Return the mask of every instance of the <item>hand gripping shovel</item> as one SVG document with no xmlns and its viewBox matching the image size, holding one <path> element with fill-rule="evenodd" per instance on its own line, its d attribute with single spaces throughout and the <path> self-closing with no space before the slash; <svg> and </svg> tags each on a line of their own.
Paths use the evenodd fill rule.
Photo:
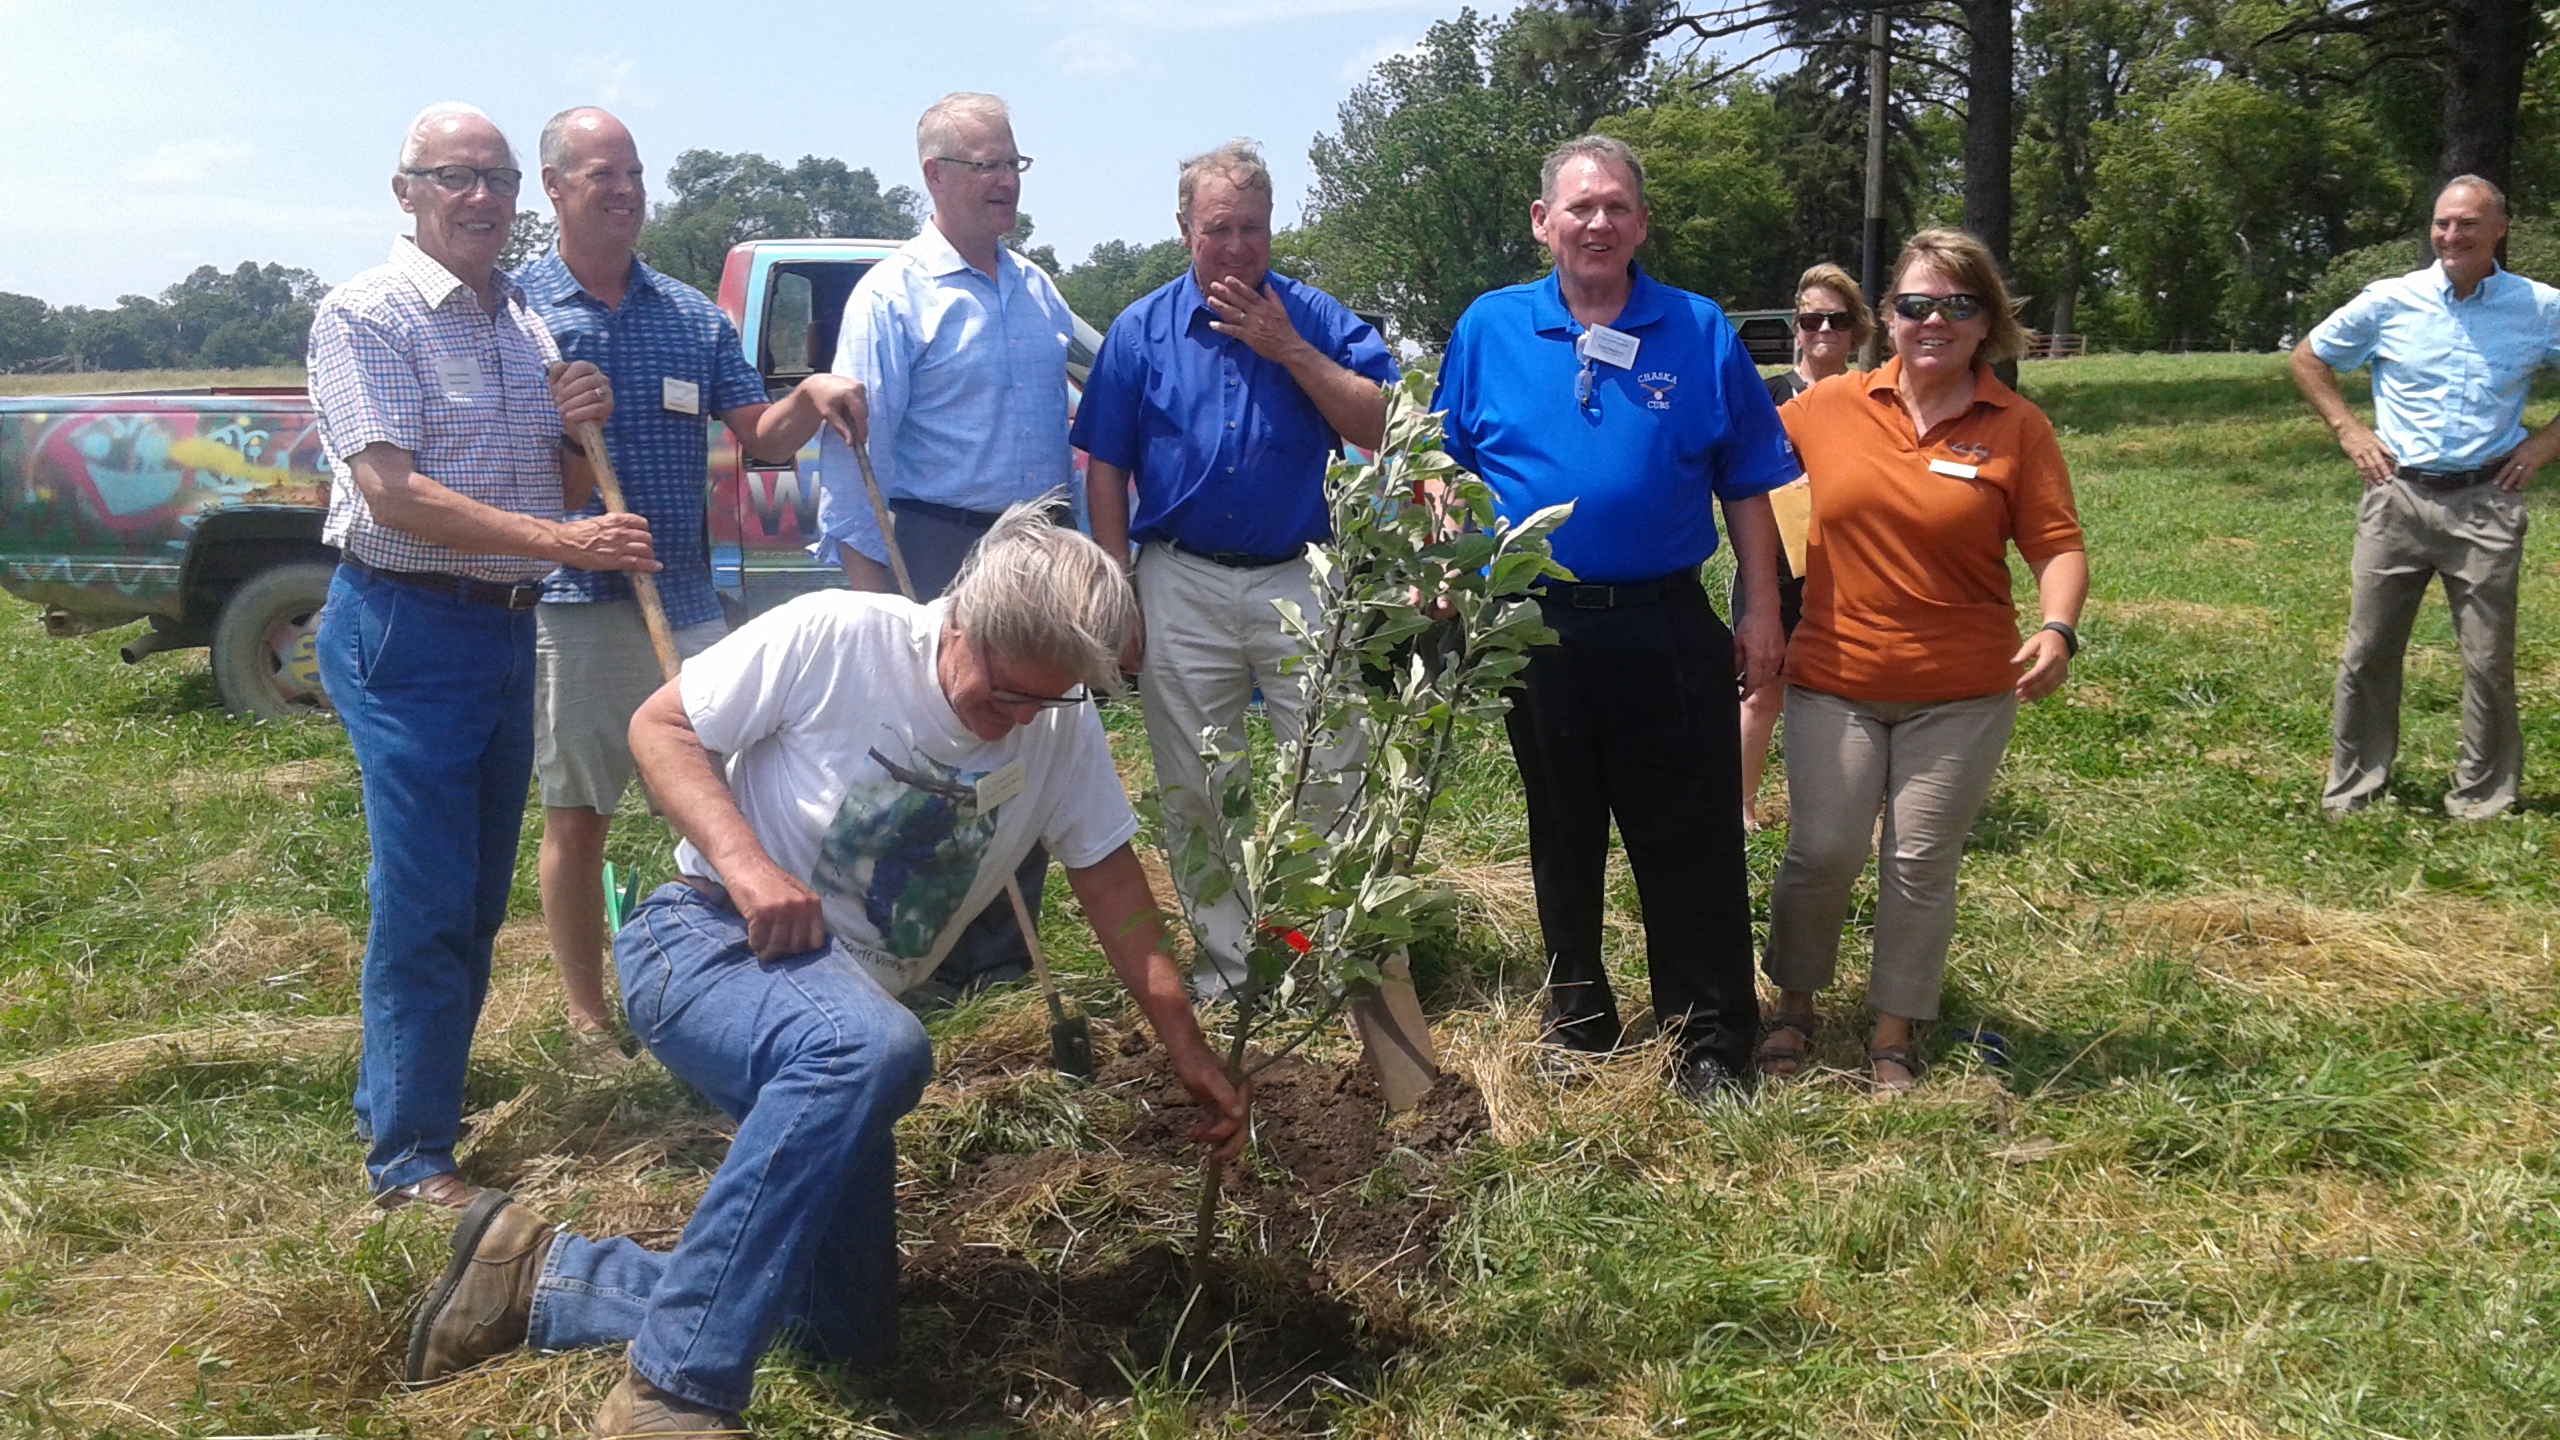
<svg viewBox="0 0 2560 1440">
<path fill-rule="evenodd" d="M 1050 1036 L 1054 1069 L 1074 1079 L 1090 1081 L 1095 1075 L 1089 1022 L 1084 1015 L 1067 1015 L 1039 940 L 1035 923 L 1014 875 L 1006 875 L 1005 892 L 1018 923 L 1051 1017 Z M 894 523 L 867 452 L 867 444 L 857 442 L 853 447 L 868 499 L 886 548 L 892 573 L 902 595 L 912 601 L 919 598 L 895 534 Z"/>
</svg>

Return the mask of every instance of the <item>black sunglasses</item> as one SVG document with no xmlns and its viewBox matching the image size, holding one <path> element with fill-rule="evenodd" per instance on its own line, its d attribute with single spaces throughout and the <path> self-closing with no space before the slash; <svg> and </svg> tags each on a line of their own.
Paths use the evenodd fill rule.
<svg viewBox="0 0 2560 1440">
<path fill-rule="evenodd" d="M 1844 310 L 1798 312 L 1794 318 L 1795 327 L 1801 332 L 1812 333 L 1823 330 L 1853 331 L 1854 327 L 1851 313 Z"/>
<path fill-rule="evenodd" d="M 1962 293 L 1936 296 L 1905 292 L 1893 296 L 1890 302 L 1893 312 L 1902 319 L 1920 323 L 1935 315 L 1942 315 L 1952 323 L 1974 319 L 1984 312 L 1985 306 L 1981 297 Z"/>
</svg>

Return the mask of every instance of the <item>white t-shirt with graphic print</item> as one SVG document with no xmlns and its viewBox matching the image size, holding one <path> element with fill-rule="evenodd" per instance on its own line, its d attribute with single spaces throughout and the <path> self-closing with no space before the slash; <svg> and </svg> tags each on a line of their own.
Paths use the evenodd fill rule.
<svg viewBox="0 0 2560 1440">
<path fill-rule="evenodd" d="M 993 902 L 1036 839 L 1071 870 L 1097 864 L 1136 835 L 1137 822 L 1115 769 L 1098 715 L 1091 705 L 1048 709 L 998 742 L 984 741 L 964 726 L 939 687 L 935 669 L 947 602 L 918 605 L 892 595 L 825 590 L 771 610 L 684 666 L 678 693 L 702 744 L 727 758 L 727 779 L 748 824 L 773 862 L 820 894 L 828 930 L 894 995 L 929 976 L 969 920 Z M 676 848 L 681 872 L 717 880 L 713 865 L 688 840 Z"/>
</svg>

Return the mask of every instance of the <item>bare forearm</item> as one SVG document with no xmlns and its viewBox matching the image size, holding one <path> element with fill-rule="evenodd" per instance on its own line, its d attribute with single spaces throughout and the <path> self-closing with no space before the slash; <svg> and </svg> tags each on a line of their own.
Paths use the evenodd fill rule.
<svg viewBox="0 0 2560 1440">
<path fill-rule="evenodd" d="M 1128 558 L 1129 492 L 1129 471 L 1089 457 L 1086 480 L 1089 522 L 1093 539 L 1102 550 L 1116 561 L 1126 563 Z"/>
<path fill-rule="evenodd" d="M 751 459 L 774 466 L 789 463 L 816 433 L 824 418 L 805 382 L 780 400 L 758 408 L 748 435 L 741 437 L 743 446 Z"/>
<path fill-rule="evenodd" d="M 670 681 L 653 694 L 634 715 L 627 738 L 643 783 L 672 828 L 701 851 L 725 879 L 746 868 L 773 864 L 749 826 L 712 755 L 693 730 L 683 708 L 679 683 Z"/>
<path fill-rule="evenodd" d="M 402 464 L 361 463 L 350 466 L 376 523 L 465 554 L 504 554 L 556 561 L 563 557 L 558 522 L 500 509 L 473 500 Z"/>
<path fill-rule="evenodd" d="M 1126 845 L 1094 866 L 1068 872 L 1068 879 L 1114 972 L 1139 1005 L 1159 1039 L 1177 1061 L 1191 1055 L 1212 1058 L 1186 994 L 1181 975 L 1164 947 L 1164 929 L 1156 899 L 1133 852 Z"/>
<path fill-rule="evenodd" d="M 2336 379 L 2335 372 L 2311 350 L 2306 340 L 2291 353 L 2289 368 L 2297 387 L 2318 416 L 2335 433 L 2344 434 L 2349 427 L 2362 428 L 2347 404 Z"/>
<path fill-rule="evenodd" d="M 1309 346 L 1303 359 L 1288 369 L 1331 427 L 1347 442 L 1364 450 L 1376 450 L 1382 442 L 1387 402 L 1381 385 L 1334 362 Z"/>
<path fill-rule="evenodd" d="M 1726 524 L 1731 535 L 1737 572 L 1747 609 L 1775 615 L 1778 602 L 1775 559 L 1777 536 L 1773 510 L 1765 494 L 1723 502 Z"/>
<path fill-rule="evenodd" d="M 2084 608 L 2089 586 L 2089 570 L 2085 550 L 2070 550 L 2049 556 L 2041 563 L 2029 567 L 2037 585 L 2042 619 L 2048 621 L 2058 620 L 2076 628 Z"/>
</svg>

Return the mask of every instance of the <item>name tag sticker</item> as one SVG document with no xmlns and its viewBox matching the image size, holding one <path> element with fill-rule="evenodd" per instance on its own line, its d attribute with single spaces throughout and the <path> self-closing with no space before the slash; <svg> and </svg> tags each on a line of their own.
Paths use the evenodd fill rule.
<svg viewBox="0 0 2560 1440">
<path fill-rule="evenodd" d="M 1930 472 L 1941 475 L 1959 479 L 1970 480 L 1978 478 L 1979 472 L 1977 466 L 1940 459 L 1930 459 L 1927 467 Z"/>
<path fill-rule="evenodd" d="M 475 357 L 446 357 L 434 359 L 433 366 L 438 387 L 449 398 L 467 398 L 481 394 L 485 388 L 482 370 Z"/>
<path fill-rule="evenodd" d="M 662 408 L 669 412 L 696 416 L 700 414 L 700 388 L 698 383 L 673 377 L 662 377 Z"/>
<path fill-rule="evenodd" d="M 1603 325 L 1589 327 L 1584 336 L 1585 354 L 1598 362 L 1622 369 L 1631 368 L 1636 359 L 1640 343 L 1636 337 Z"/>
<path fill-rule="evenodd" d="M 977 809 L 982 815 L 993 811 L 1022 792 L 1027 781 L 1027 765 L 1024 759 L 1016 758 L 979 779 L 975 784 Z"/>
</svg>

